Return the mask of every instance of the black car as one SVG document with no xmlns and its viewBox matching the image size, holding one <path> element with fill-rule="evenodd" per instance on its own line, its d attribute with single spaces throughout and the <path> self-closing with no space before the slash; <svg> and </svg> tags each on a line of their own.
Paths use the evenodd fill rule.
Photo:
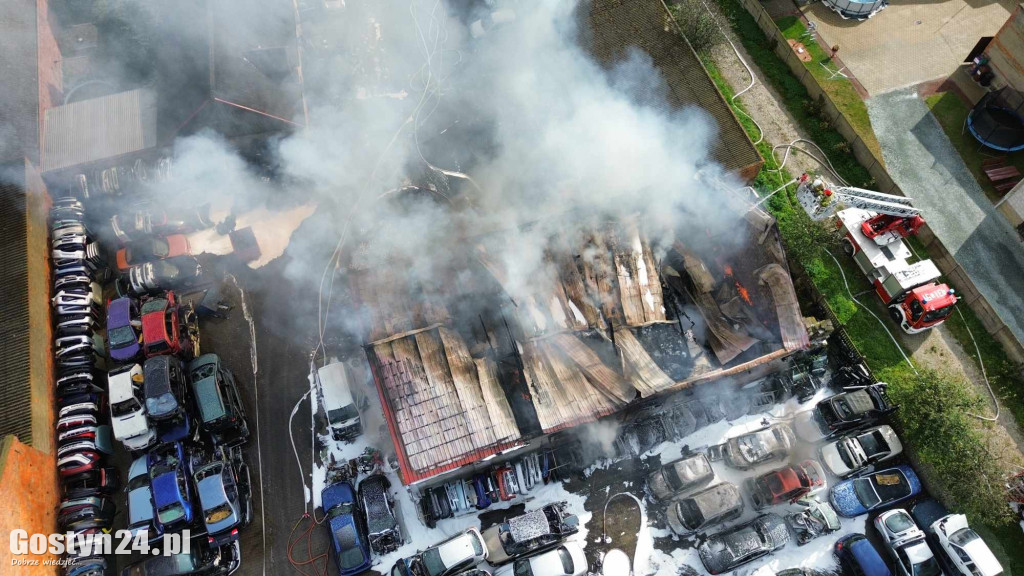
<svg viewBox="0 0 1024 576">
<path fill-rule="evenodd" d="M 145 404 L 148 417 L 157 424 L 159 438 L 161 442 L 179 441 L 188 437 L 190 430 L 190 420 L 185 408 L 186 388 L 186 379 L 179 359 L 167 354 L 146 359 L 144 366 L 144 387 Z"/>
<path fill-rule="evenodd" d="M 804 440 L 813 442 L 872 424 L 882 417 L 895 411 L 897 407 L 889 398 L 886 393 L 887 384 L 880 382 L 858 389 L 839 393 L 818 403 L 813 411 L 798 413 L 793 423 L 797 433 Z"/>
<path fill-rule="evenodd" d="M 193 542 L 189 552 L 166 556 L 156 555 L 127 566 L 121 572 L 121 576 L 227 576 L 236 571 L 241 563 L 240 548 L 238 541 L 228 545 L 211 549 Z"/>
<path fill-rule="evenodd" d="M 179 290 L 193 288 L 202 282 L 202 269 L 197 259 L 191 256 L 180 256 L 163 260 L 132 266 L 122 277 L 121 292 L 125 286 L 132 295 L 156 294 L 168 290 Z"/>
<path fill-rule="evenodd" d="M 93 470 L 67 479 L 62 483 L 63 495 L 65 499 L 74 499 L 92 496 L 110 495 L 118 490 L 120 486 L 120 479 L 116 468 L 106 467 Z"/>
<path fill-rule="evenodd" d="M 784 547 L 791 537 L 783 518 L 775 514 L 764 514 L 746 523 L 725 530 L 707 537 L 699 547 L 698 551 L 703 565 L 709 573 L 715 575 L 730 571 Z"/>
<path fill-rule="evenodd" d="M 420 504 L 425 524 L 430 528 L 436 527 L 437 520 L 450 518 L 454 515 L 449 498 L 444 486 L 443 485 L 425 489 L 422 493 Z"/>
<path fill-rule="evenodd" d="M 395 550 L 402 542 L 401 529 L 394 513 L 394 503 L 389 493 L 390 483 L 383 474 L 374 474 L 362 480 L 358 486 L 358 499 L 365 516 L 369 543 L 374 553 L 381 554 L 386 554 Z"/>
<path fill-rule="evenodd" d="M 215 354 L 204 354 L 191 361 L 188 366 L 191 389 L 201 428 L 210 438 L 214 445 L 236 446 L 245 442 L 250 434 L 238 390 L 232 373 L 224 367 L 219 357 Z"/>
<path fill-rule="evenodd" d="M 486 529 L 481 533 L 488 551 L 487 560 L 493 565 L 499 565 L 519 557 L 534 554 L 554 547 L 567 537 L 579 531 L 579 519 L 567 511 L 567 502 L 563 501 L 547 505 L 539 509 L 527 512 Z"/>
</svg>

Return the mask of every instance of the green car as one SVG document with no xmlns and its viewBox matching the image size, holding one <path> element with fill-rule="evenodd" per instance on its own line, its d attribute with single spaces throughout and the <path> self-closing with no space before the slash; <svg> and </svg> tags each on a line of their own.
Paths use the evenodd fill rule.
<svg viewBox="0 0 1024 576">
<path fill-rule="evenodd" d="M 215 354 L 204 354 L 191 361 L 188 366 L 193 396 L 200 419 L 200 428 L 211 440 L 215 446 L 231 447 L 243 444 L 249 438 L 249 431 L 242 404 L 233 375 L 230 371 L 224 368 L 219 357 Z"/>
</svg>

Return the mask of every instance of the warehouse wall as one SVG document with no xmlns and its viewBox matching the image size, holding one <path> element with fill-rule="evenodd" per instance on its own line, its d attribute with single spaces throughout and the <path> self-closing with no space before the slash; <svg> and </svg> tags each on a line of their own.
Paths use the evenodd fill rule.
<svg viewBox="0 0 1024 576">
<path fill-rule="evenodd" d="M 1000 30 L 989 45 L 986 51 L 990 59 L 989 64 L 1000 80 L 999 86 L 1008 85 L 1020 91 L 1024 91 L 1024 4 L 1020 4 Z"/>
<path fill-rule="evenodd" d="M 31 534 L 36 533 L 49 534 L 56 531 L 56 511 L 59 497 L 55 457 L 21 443 L 14 435 L 7 435 L 0 445 L 0 503 L 0 534 L 7 536 L 13 529 L 21 529 Z M 57 566 L 45 566 L 44 561 L 57 559 L 51 554 L 14 556 L 9 545 L 0 545 L 0 574 L 16 574 L 20 576 L 55 576 L 58 572 Z M 14 566 L 12 561 L 19 560 L 38 560 L 38 566 Z"/>
</svg>

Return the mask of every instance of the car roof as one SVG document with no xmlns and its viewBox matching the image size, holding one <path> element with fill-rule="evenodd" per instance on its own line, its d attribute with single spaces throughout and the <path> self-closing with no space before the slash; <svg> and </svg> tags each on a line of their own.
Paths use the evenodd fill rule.
<svg viewBox="0 0 1024 576">
<path fill-rule="evenodd" d="M 166 355 L 151 357 L 145 361 L 144 370 L 144 385 L 145 393 L 147 397 L 161 394 L 170 391 L 170 386 L 169 369 L 171 361 L 171 357 Z"/>
<path fill-rule="evenodd" d="M 470 532 L 466 532 L 455 537 L 438 545 L 437 550 L 444 565 L 450 567 L 476 555 L 471 538 L 476 538 L 476 535 Z"/>
<path fill-rule="evenodd" d="M 158 508 L 162 506 L 170 503 L 179 501 L 179 497 L 176 472 L 167 472 L 152 479 L 151 483 L 153 494 L 154 503 Z"/>
<path fill-rule="evenodd" d="M 729 509 L 742 504 L 742 497 L 737 486 L 728 482 L 722 482 L 711 487 L 701 491 L 695 494 L 690 497 L 696 504 L 706 518 L 716 516 L 724 510 Z"/>
<path fill-rule="evenodd" d="M 108 391 L 110 403 L 116 403 L 134 397 L 133 384 L 132 379 L 133 375 L 143 376 L 143 370 L 138 364 L 134 364 L 128 369 L 114 373 L 108 374 Z"/>
<path fill-rule="evenodd" d="M 115 326 L 120 326 L 127 325 L 130 321 L 130 309 L 132 301 L 130 297 L 122 297 L 110 301 L 107 308 L 108 330 L 113 322 Z"/>
<path fill-rule="evenodd" d="M 195 396 L 195 400 L 200 412 L 201 417 L 204 422 L 210 422 L 222 417 L 227 413 L 214 375 L 201 380 L 193 382 L 192 386 Z"/>
<path fill-rule="evenodd" d="M 850 553 L 864 572 L 865 576 L 878 576 L 889 575 L 890 573 L 884 561 L 873 546 L 867 539 L 862 537 L 853 541 L 849 546 Z"/>
<path fill-rule="evenodd" d="M 222 473 L 217 474 L 208 476 L 200 481 L 196 487 L 205 508 L 218 505 L 228 501 L 224 486 Z"/>
</svg>

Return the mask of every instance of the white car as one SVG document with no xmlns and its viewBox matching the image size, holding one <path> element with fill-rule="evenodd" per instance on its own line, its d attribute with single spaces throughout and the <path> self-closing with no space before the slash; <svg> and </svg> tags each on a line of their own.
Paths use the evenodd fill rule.
<svg viewBox="0 0 1024 576">
<path fill-rule="evenodd" d="M 391 576 L 451 576 L 473 567 L 487 559 L 487 551 L 484 540 L 478 530 L 471 528 L 464 532 L 408 558 L 398 560 L 392 569 Z"/>
<path fill-rule="evenodd" d="M 141 451 L 153 445 L 156 440 L 156 431 L 147 418 L 145 408 L 138 395 L 138 388 L 143 382 L 143 368 L 138 364 L 134 364 L 129 367 L 113 371 L 108 376 L 109 406 L 114 437 L 132 451 Z"/>
<path fill-rule="evenodd" d="M 969 527 L 966 516 L 959 514 L 950 514 L 936 521 L 930 526 L 937 538 L 939 543 L 954 566 L 962 576 L 999 576 L 1003 574 L 1003 568 L 989 548 L 976 532 Z"/>
<path fill-rule="evenodd" d="M 830 471 L 837 476 L 844 478 L 853 474 L 870 465 L 884 461 L 900 454 L 904 450 L 901 442 L 893 429 L 887 425 L 883 425 L 860 432 L 852 433 L 821 447 L 820 452 L 821 460 Z"/>
<path fill-rule="evenodd" d="M 566 542 L 558 547 L 541 554 L 516 560 L 510 564 L 500 567 L 494 571 L 494 576 L 584 576 L 588 573 L 589 567 L 582 547 L 575 542 Z"/>
<path fill-rule="evenodd" d="M 926 541 L 924 532 L 918 527 L 909 513 L 903 509 L 894 509 L 882 513 L 874 519 L 874 526 L 880 535 L 885 548 L 894 561 L 897 574 L 903 576 L 942 576 L 942 571 Z"/>
</svg>

